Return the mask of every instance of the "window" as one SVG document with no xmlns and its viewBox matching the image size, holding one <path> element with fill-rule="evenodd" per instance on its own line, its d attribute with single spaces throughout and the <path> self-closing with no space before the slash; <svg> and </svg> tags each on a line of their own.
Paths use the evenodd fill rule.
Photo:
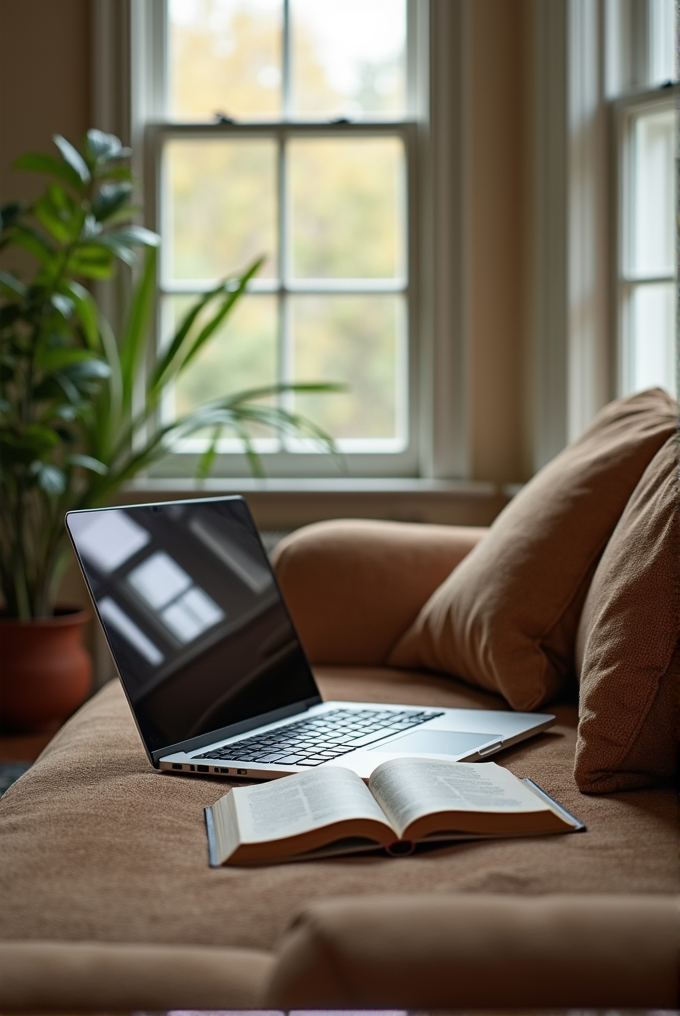
<svg viewBox="0 0 680 1016">
<path fill-rule="evenodd" d="M 618 160 L 618 224 L 616 286 L 618 349 L 618 389 L 622 394 L 658 385 L 675 394 L 677 389 L 676 315 L 677 306 L 675 210 L 677 206 L 677 140 L 678 136 L 677 87 L 670 83 L 674 77 L 674 13 L 672 0 L 655 0 L 646 8 L 647 18 L 646 29 L 640 36 L 642 56 L 646 56 L 644 78 L 654 87 L 636 90 L 615 102 L 615 135 Z"/>
<path fill-rule="evenodd" d="M 418 245 L 408 241 L 417 231 L 416 151 L 417 139 L 414 92 L 415 3 L 402 0 L 275 0 L 167 0 L 154 6 L 154 37 L 163 40 L 162 73 L 156 75 L 155 121 L 146 130 L 152 159 L 147 159 L 147 198 L 163 240 L 159 284 L 159 335 L 162 342 L 191 300 L 263 253 L 265 262 L 227 326 L 176 387 L 163 412 L 179 413 L 221 393 L 279 382 L 329 381 L 347 384 L 347 392 L 324 395 L 283 394 L 286 406 L 310 416 L 336 438 L 350 474 L 414 475 L 417 471 L 418 311 L 416 296 Z M 259 445 L 268 475 L 338 474 L 337 467 L 305 441 L 260 436 Z M 237 440 L 224 439 L 217 474 L 246 472 Z M 198 438 L 185 442 L 172 467 L 179 474 L 189 472 L 202 444 Z"/>
<path fill-rule="evenodd" d="M 620 210 L 621 227 L 618 295 L 620 340 L 619 355 L 620 372 L 619 385 L 623 393 L 659 385 L 675 393 L 676 379 L 675 346 L 676 291 L 675 280 L 675 151 L 677 132 L 677 112 L 672 96 L 666 99 L 655 93 L 640 101 L 623 103 L 620 114 L 621 161 Z"/>
</svg>

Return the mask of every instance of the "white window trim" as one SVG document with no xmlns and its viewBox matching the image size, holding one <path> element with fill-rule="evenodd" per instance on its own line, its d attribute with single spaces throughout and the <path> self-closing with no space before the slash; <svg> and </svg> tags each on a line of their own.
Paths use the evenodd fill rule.
<svg viewBox="0 0 680 1016">
<path fill-rule="evenodd" d="M 615 327 L 617 354 L 616 389 L 620 394 L 631 390 L 630 365 L 632 350 L 630 314 L 630 293 L 636 286 L 664 282 L 677 282 L 677 272 L 652 276 L 638 277 L 631 275 L 628 268 L 629 238 L 625 233 L 628 224 L 630 187 L 630 160 L 631 130 L 635 116 L 644 111 L 679 109 L 680 86 L 675 85 L 667 88 L 636 89 L 614 101 L 612 108 L 613 128 L 612 134 L 615 164 L 615 186 L 614 190 L 616 207 L 614 241 L 615 255 L 612 266 L 612 311 Z M 676 375 L 676 384 L 680 393 L 680 377 Z M 680 363 L 675 370 L 680 370 Z"/>
<path fill-rule="evenodd" d="M 466 11 L 469 0 L 409 0 L 409 31 L 416 31 L 416 46 L 422 51 L 430 50 L 429 73 L 416 83 L 414 108 L 409 111 L 416 122 L 420 174 L 413 184 L 419 189 L 420 256 L 410 282 L 418 292 L 418 321 L 411 324 L 413 336 L 417 327 L 418 389 L 413 392 L 413 410 L 418 416 L 418 446 L 402 475 L 425 480 L 465 479 L 469 474 L 468 423 L 465 376 L 466 354 L 465 264 L 467 239 L 465 226 L 466 186 L 464 167 L 466 120 Z M 153 0 L 93 0 L 93 105 L 94 123 L 117 134 L 133 146 L 133 170 L 144 179 L 145 124 L 161 103 L 152 64 L 160 59 L 163 48 L 158 19 L 159 4 Z M 293 456 L 288 475 L 318 475 L 317 463 L 305 471 L 301 467 L 302 456 Z M 357 474 L 375 475 L 375 467 L 363 455 L 364 469 L 357 463 Z M 103 300 L 105 310 L 115 318 L 116 293 Z M 429 118 L 423 114 L 433 96 Z M 309 456 L 318 462 L 322 456 Z"/>
</svg>

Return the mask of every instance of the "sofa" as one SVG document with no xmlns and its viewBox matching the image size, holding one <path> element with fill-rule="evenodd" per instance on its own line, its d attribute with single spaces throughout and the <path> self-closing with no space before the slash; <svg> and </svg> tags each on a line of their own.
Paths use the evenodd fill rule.
<svg viewBox="0 0 680 1016">
<path fill-rule="evenodd" d="M 678 1003 L 678 879 L 675 793 L 680 616 L 680 520 L 678 510 L 677 405 L 666 393 L 654 389 L 608 405 L 583 436 L 534 477 L 488 529 L 354 520 L 318 523 L 290 535 L 275 549 L 275 573 L 325 698 L 496 709 L 548 709 L 558 718 L 554 727 L 495 756 L 517 776 L 529 776 L 587 825 L 585 834 L 445 844 L 401 859 L 374 854 L 250 868 L 209 868 L 203 810 L 231 786 L 227 778 L 162 774 L 149 765 L 118 680 L 108 683 L 65 724 L 32 767 L 0 800 L 0 1011 L 124 1011 L 196 1009 L 675 1008 Z"/>
</svg>

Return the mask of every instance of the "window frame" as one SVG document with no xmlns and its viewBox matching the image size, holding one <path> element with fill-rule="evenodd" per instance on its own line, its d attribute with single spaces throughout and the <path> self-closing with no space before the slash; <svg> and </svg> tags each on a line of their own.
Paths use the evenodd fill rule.
<svg viewBox="0 0 680 1016">
<path fill-rule="evenodd" d="M 640 287 L 657 283 L 673 283 L 676 304 L 675 319 L 678 313 L 677 262 L 674 270 L 667 273 L 641 273 L 630 270 L 630 250 L 633 209 L 632 189 L 634 132 L 635 121 L 641 114 L 664 110 L 674 110 L 677 118 L 680 87 L 677 83 L 669 86 L 660 86 L 633 90 L 612 102 L 612 134 L 614 187 L 613 232 L 613 246 L 611 296 L 615 346 L 615 386 L 618 395 L 625 395 L 634 390 L 632 366 L 633 349 L 632 300 L 634 291 Z M 676 193 L 676 208 L 678 199 L 678 158 L 676 149 L 675 167 Z M 680 388 L 676 352 L 675 377 L 676 393 Z"/>
<path fill-rule="evenodd" d="M 404 142 L 406 187 L 406 244 L 407 278 L 400 287 L 389 287 L 406 295 L 407 352 L 397 398 L 408 388 L 406 413 L 407 443 L 404 451 L 344 451 L 341 461 L 315 450 L 294 452 L 283 449 L 271 454 L 263 442 L 261 456 L 266 475 L 275 479 L 288 477 L 338 479 L 456 475 L 447 464 L 439 463 L 426 396 L 428 376 L 438 358 L 432 343 L 431 305 L 427 304 L 420 284 L 431 236 L 426 228 L 430 147 L 428 39 L 431 9 L 443 0 L 407 0 L 407 67 L 409 78 L 406 116 L 403 120 L 363 121 L 344 123 L 300 121 L 213 123 L 185 123 L 170 120 L 163 111 L 167 88 L 167 22 L 164 3 L 143 0 L 130 6 L 132 127 L 134 168 L 145 186 L 144 221 L 149 228 L 158 229 L 161 223 L 160 153 L 165 140 L 178 137 L 263 136 L 282 138 L 305 136 L 397 136 Z M 149 473 L 149 479 L 185 480 L 195 475 L 199 455 L 195 441 L 187 440 L 181 450 L 172 453 Z M 217 456 L 212 473 L 215 480 L 251 476 L 245 455 L 229 453 Z M 160 298 L 164 291 L 159 263 L 154 327 L 160 336 Z M 265 280 L 252 280 L 251 292 L 273 291 L 283 295 L 287 290 L 280 278 L 278 289 L 270 289 Z M 451 460 L 450 446 L 444 456 Z"/>
</svg>

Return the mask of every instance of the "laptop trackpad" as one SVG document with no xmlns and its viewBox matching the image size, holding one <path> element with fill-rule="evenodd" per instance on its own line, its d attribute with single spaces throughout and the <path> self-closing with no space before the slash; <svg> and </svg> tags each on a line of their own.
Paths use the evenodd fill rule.
<svg viewBox="0 0 680 1016">
<path fill-rule="evenodd" d="M 382 742 L 374 747 L 364 750 L 385 753 L 394 751 L 400 754 L 407 754 L 411 753 L 455 756 L 466 754 L 491 741 L 499 739 L 497 734 L 457 732 L 453 731 L 427 730 L 422 730 L 404 734 L 387 743 Z"/>
</svg>

